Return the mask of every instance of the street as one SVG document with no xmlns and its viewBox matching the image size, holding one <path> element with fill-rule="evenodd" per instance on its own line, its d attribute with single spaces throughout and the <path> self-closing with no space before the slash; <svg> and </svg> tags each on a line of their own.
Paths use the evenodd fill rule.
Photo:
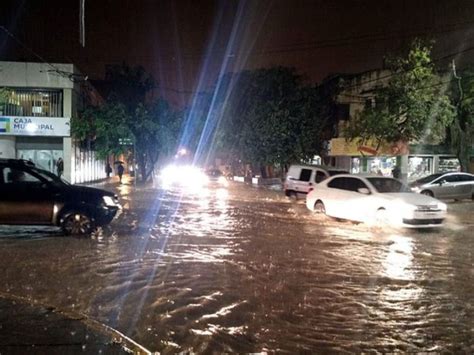
<svg viewBox="0 0 474 355">
<path fill-rule="evenodd" d="M 426 231 L 381 229 L 312 215 L 301 201 L 296 202 L 285 197 L 282 192 L 231 183 L 229 187 L 214 187 L 193 193 L 177 190 L 167 191 L 151 187 L 136 187 L 128 183 L 114 186 L 124 207 L 122 214 L 109 226 L 89 237 L 65 237 L 55 228 L 2 226 L 0 236 L 0 295 L 23 297 L 31 302 L 85 315 L 118 330 L 152 351 L 175 353 L 180 351 L 205 352 L 370 352 L 417 352 L 424 351 L 466 353 L 474 353 L 474 279 L 473 256 L 474 202 L 448 202 L 448 221 L 443 229 Z"/>
</svg>

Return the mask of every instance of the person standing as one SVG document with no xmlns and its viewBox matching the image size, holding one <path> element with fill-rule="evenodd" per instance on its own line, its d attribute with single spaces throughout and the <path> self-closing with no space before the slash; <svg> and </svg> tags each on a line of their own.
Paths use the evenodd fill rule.
<svg viewBox="0 0 474 355">
<path fill-rule="evenodd" d="M 118 164 L 117 169 L 117 175 L 118 173 L 120 184 L 122 181 L 122 177 L 124 172 L 124 168 L 122 164 L 120 164 L 122 163 Z"/>
<path fill-rule="evenodd" d="M 111 163 L 107 163 L 106 168 L 106 174 L 107 178 L 109 178 L 111 173 L 112 173 L 112 168 L 110 164 Z"/>
<path fill-rule="evenodd" d="M 61 177 L 62 173 L 63 175 L 64 167 L 64 163 L 62 158 L 61 157 L 57 160 L 56 165 L 56 171 L 58 176 Z"/>
</svg>

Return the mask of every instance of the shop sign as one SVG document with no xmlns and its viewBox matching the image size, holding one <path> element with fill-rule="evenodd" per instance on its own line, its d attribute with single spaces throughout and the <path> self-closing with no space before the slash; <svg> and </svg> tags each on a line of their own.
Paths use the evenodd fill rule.
<svg viewBox="0 0 474 355">
<path fill-rule="evenodd" d="M 369 139 L 362 142 L 358 139 L 351 140 L 347 140 L 344 138 L 334 138 L 330 141 L 329 154 L 331 156 L 393 156 L 409 154 L 409 149 L 407 144 L 403 142 L 390 143 L 384 142 L 378 144 L 373 140 Z"/>
<path fill-rule="evenodd" d="M 0 135 L 21 136 L 61 136 L 66 137 L 70 136 L 70 119 L 61 117 L 29 117 L 7 116 L 0 116 Z"/>
</svg>

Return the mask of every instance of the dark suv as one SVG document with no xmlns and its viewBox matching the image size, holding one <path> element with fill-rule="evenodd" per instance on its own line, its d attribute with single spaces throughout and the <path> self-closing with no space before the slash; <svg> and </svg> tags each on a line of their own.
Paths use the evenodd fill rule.
<svg viewBox="0 0 474 355">
<path fill-rule="evenodd" d="M 49 225 L 60 226 L 66 234 L 88 234 L 97 226 L 101 226 L 110 223 L 121 207 L 115 194 L 107 191 L 88 187 L 71 185 L 50 172 L 38 168 L 32 163 L 27 161 L 11 159 L 0 159 L 0 224 L 21 225 Z"/>
</svg>

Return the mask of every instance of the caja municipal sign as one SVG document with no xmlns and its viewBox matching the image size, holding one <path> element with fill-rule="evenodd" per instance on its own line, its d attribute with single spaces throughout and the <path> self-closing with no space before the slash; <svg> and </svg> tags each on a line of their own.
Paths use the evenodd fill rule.
<svg viewBox="0 0 474 355">
<path fill-rule="evenodd" d="M 62 117 L 28 117 L 6 116 L 0 116 L 0 135 L 31 136 L 61 136 L 66 137 L 70 136 L 70 119 Z"/>
</svg>

